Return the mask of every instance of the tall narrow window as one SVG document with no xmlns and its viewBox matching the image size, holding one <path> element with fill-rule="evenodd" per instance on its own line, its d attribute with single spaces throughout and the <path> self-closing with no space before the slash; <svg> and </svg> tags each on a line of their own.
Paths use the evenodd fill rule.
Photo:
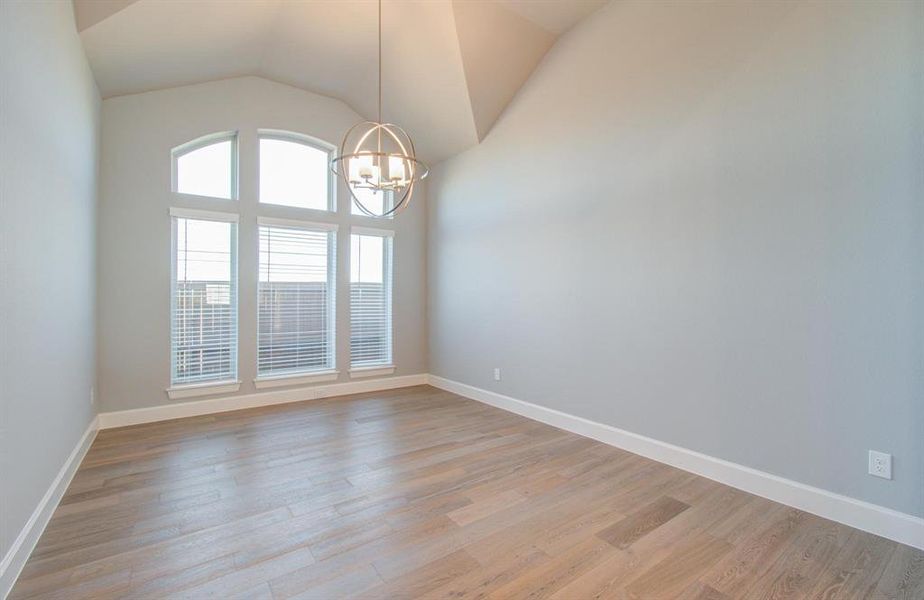
<svg viewBox="0 0 924 600">
<path fill-rule="evenodd" d="M 392 366 L 392 232 L 354 227 L 351 236 L 350 300 L 351 314 L 351 371 Z"/>
<path fill-rule="evenodd" d="M 259 143 L 259 202 L 264 203 L 320 210 L 333 210 L 333 177 L 329 167 L 330 149 L 296 135 L 279 132 L 261 132 Z"/>
<path fill-rule="evenodd" d="M 172 384 L 176 385 L 231 381 L 237 378 L 237 215 L 178 209 L 172 209 L 173 238 L 171 346 Z"/>
<path fill-rule="evenodd" d="M 330 371 L 335 367 L 335 287 L 336 225 L 297 222 L 259 217 L 258 346 L 258 380 Z"/>
<path fill-rule="evenodd" d="M 173 149 L 173 191 L 178 193 L 228 199 L 234 199 L 237 195 L 237 137 L 235 133 L 222 133 L 203 137 Z"/>
</svg>

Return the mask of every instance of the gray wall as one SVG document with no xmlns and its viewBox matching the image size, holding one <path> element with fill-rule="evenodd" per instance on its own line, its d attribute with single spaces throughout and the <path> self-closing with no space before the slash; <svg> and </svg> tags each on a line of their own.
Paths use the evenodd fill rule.
<svg viewBox="0 0 924 600">
<path fill-rule="evenodd" d="M 730 3 L 613 2 L 560 39 L 481 145 L 438 166 L 430 185 L 429 234 L 430 372 L 580 416 L 908 513 L 924 516 L 924 99 L 924 2 Z M 867 449 L 894 454 L 894 481 L 867 476 Z M 503 368 L 503 381 L 492 381 L 492 367 Z"/>
<path fill-rule="evenodd" d="M 103 102 L 100 215 L 99 222 L 99 392 L 102 411 L 124 410 L 172 403 L 164 392 L 170 383 L 169 349 L 170 231 L 169 206 L 240 212 L 239 247 L 239 377 L 243 382 L 239 394 L 255 393 L 252 381 L 256 375 L 256 332 L 257 214 L 298 219 L 335 221 L 340 224 L 338 266 L 337 359 L 341 382 L 348 381 L 349 349 L 348 327 L 349 225 L 395 228 L 394 316 L 396 376 L 427 372 L 425 233 L 426 227 L 425 188 L 415 195 L 414 204 L 397 219 L 387 222 L 349 215 L 348 193 L 340 185 L 337 215 L 327 215 L 283 207 L 261 206 L 258 213 L 255 151 L 257 128 L 278 129 L 304 133 L 335 144 L 360 117 L 343 102 L 256 77 L 245 77 L 108 99 Z M 172 148 L 205 134 L 238 129 L 240 138 L 240 201 L 228 201 L 176 196 L 170 192 Z"/>
<path fill-rule="evenodd" d="M 95 415 L 90 394 L 95 372 L 95 235 L 99 113 L 99 97 L 75 29 L 71 3 L 4 1 L 0 3 L 0 557 L 7 552 Z M 0 591 L 12 583 L 3 578 Z"/>
</svg>

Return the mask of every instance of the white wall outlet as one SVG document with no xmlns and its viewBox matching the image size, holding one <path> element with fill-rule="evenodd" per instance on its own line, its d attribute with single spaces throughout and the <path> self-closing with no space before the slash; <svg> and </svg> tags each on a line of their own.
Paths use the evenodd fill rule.
<svg viewBox="0 0 924 600">
<path fill-rule="evenodd" d="M 892 480 L 892 456 L 886 453 L 870 450 L 869 453 L 869 463 L 868 470 L 869 474 L 877 477 Z"/>
<path fill-rule="evenodd" d="M 501 369 L 499 368 L 494 368 L 494 372 L 493 376 L 495 381 L 501 381 Z"/>
</svg>

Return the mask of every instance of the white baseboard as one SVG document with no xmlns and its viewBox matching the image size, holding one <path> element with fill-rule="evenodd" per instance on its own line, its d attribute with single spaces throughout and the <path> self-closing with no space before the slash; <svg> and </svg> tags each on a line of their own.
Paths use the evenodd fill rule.
<svg viewBox="0 0 924 600">
<path fill-rule="evenodd" d="M 920 549 L 924 549 L 924 519 L 777 476 L 748 467 L 586 419 L 441 377 L 429 375 L 429 383 L 435 387 L 560 428 L 705 477 L 744 491 Z"/>
<path fill-rule="evenodd" d="M 406 387 L 426 384 L 428 380 L 426 373 L 402 376 L 353 381 L 292 389 L 271 391 L 188 402 L 177 402 L 154 407 L 102 413 L 98 416 L 100 429 L 105 429 L 208 414 L 345 395 Z"/>
<path fill-rule="evenodd" d="M 0 598 L 6 598 L 36 545 L 70 483 L 77 469 L 96 436 L 98 429 L 98 418 L 94 417 L 81 438 L 66 460 L 39 503 L 0 563 Z"/>
</svg>

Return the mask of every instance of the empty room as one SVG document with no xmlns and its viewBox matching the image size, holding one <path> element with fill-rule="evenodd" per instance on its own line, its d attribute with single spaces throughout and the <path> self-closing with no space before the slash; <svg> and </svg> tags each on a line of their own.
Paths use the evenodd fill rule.
<svg viewBox="0 0 924 600">
<path fill-rule="evenodd" d="M 484 599 L 581 600 L 924 599 L 924 0 L 0 0 L 0 600 L 47 599 Z"/>
</svg>

